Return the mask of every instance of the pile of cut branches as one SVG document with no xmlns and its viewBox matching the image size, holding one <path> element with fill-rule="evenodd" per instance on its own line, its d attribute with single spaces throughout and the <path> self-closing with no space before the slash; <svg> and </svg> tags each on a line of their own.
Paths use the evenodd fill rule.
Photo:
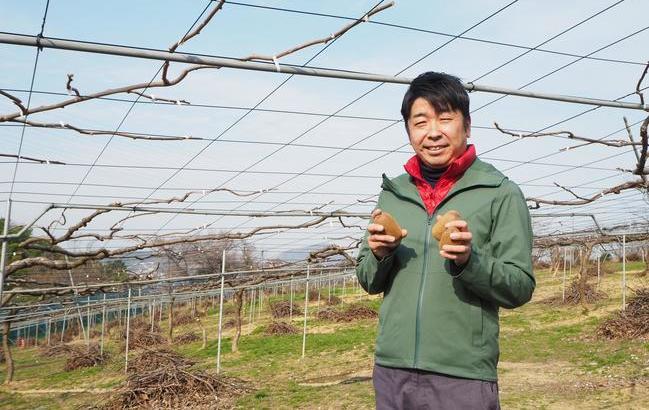
<svg viewBox="0 0 649 410">
<path fill-rule="evenodd" d="M 373 309 L 363 305 L 357 304 L 352 304 L 341 310 L 337 310 L 330 308 L 321 310 L 318 314 L 317 317 L 322 320 L 328 320 L 336 322 L 350 322 L 363 319 L 372 319 L 377 317 L 378 313 Z"/>
<path fill-rule="evenodd" d="M 85 346 L 75 346 L 70 352 L 65 364 L 64 371 L 69 371 L 80 368 L 91 367 L 105 363 L 108 358 L 108 354 L 105 352 L 102 354 L 98 345 L 94 344 L 87 347 Z"/>
<path fill-rule="evenodd" d="M 71 354 L 74 349 L 74 347 L 70 345 L 66 344 L 56 344 L 51 346 L 42 348 L 40 350 L 40 355 L 44 357 L 54 357 L 66 355 Z"/>
<path fill-rule="evenodd" d="M 193 407 L 218 408 L 227 407 L 238 396 L 251 390 L 246 383 L 238 379 L 214 375 L 203 371 L 192 370 L 191 367 L 194 363 L 175 352 L 163 348 L 161 349 L 146 349 L 133 359 L 129 366 L 126 384 L 121 388 L 119 394 L 105 407 L 109 409 L 138 408 L 186 408 L 189 404 Z"/>
<path fill-rule="evenodd" d="M 185 344 L 193 342 L 200 340 L 200 336 L 197 333 L 193 332 L 188 332 L 174 338 L 174 342 L 178 344 Z"/>
<path fill-rule="evenodd" d="M 553 306 L 566 305 L 576 305 L 582 303 L 594 303 L 607 297 L 607 294 L 598 290 L 592 285 L 577 278 L 566 288 L 565 295 L 565 301 L 563 298 L 563 294 L 554 296 L 544 299 L 541 303 L 547 304 Z"/>
<path fill-rule="evenodd" d="M 635 291 L 635 295 L 630 299 L 625 310 L 617 313 L 611 318 L 602 323 L 597 330 L 598 336 L 608 339 L 636 339 L 649 340 L 649 288 L 642 288 Z"/>
<path fill-rule="evenodd" d="M 327 305 L 331 305 L 330 306 L 341 304 L 342 302 L 341 298 L 335 295 L 331 295 L 327 300 Z"/>
<path fill-rule="evenodd" d="M 159 333 L 160 329 L 155 323 L 154 326 L 154 330 L 152 333 L 150 325 L 143 321 L 139 323 L 135 322 L 133 326 L 130 327 L 129 344 L 129 350 L 133 350 L 158 345 L 163 345 L 167 343 L 167 339 Z M 122 329 L 119 334 L 119 338 L 122 342 L 121 351 L 125 350 L 126 338 L 126 329 Z"/>
<path fill-rule="evenodd" d="M 295 326 L 289 323 L 280 321 L 274 321 L 266 327 L 264 333 L 269 336 L 295 334 L 299 333 L 299 329 Z"/>
<path fill-rule="evenodd" d="M 320 290 L 316 288 L 311 288 L 309 291 L 309 295 L 308 297 L 309 301 L 316 301 L 319 299 L 318 295 L 320 294 Z"/>
<path fill-rule="evenodd" d="M 172 322 L 174 327 L 177 326 L 188 324 L 194 322 L 195 320 L 191 315 L 190 313 L 184 312 L 173 316 Z"/>
<path fill-rule="evenodd" d="M 274 318 L 282 318 L 291 316 L 291 305 L 289 301 L 274 301 L 276 302 L 271 302 L 270 306 L 273 319 Z M 292 316 L 304 314 L 300 307 L 293 303 L 292 308 Z"/>
</svg>

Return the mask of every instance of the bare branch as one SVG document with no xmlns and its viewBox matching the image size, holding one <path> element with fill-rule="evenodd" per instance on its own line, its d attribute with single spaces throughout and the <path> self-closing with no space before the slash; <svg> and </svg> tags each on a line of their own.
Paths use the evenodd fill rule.
<svg viewBox="0 0 649 410">
<path fill-rule="evenodd" d="M 525 134 L 508 131 L 500 127 L 499 124 L 494 122 L 495 128 L 504 134 L 512 136 L 520 139 L 531 138 L 535 138 L 549 136 L 562 137 L 573 140 L 584 141 L 585 144 L 564 148 L 560 151 L 565 151 L 592 144 L 599 144 L 607 146 L 618 147 L 641 145 L 640 143 L 626 141 L 624 140 L 603 140 L 579 136 L 570 131 L 561 131 L 537 133 L 529 133 Z"/>
<path fill-rule="evenodd" d="M 342 247 L 338 245 L 334 244 L 328 246 L 322 249 L 311 252 L 309 255 L 308 261 L 312 263 L 324 260 L 337 255 L 343 256 L 351 265 L 356 265 L 356 260 L 349 255 L 346 251 L 358 248 L 362 240 L 355 240 L 350 246 L 346 247 Z"/>
<path fill-rule="evenodd" d="M 641 76 L 639 79 L 637 84 L 635 93 L 639 96 L 641 105 L 644 105 L 644 97 L 640 87 L 649 69 L 649 63 L 648 61 Z"/>
<path fill-rule="evenodd" d="M 204 27 L 208 24 L 217 12 L 221 10 L 226 0 L 220 0 L 219 2 L 202 22 L 199 23 L 193 30 L 188 33 L 181 39 L 172 45 L 168 50 L 168 51 L 173 53 L 180 46 L 199 34 Z M 169 84 L 169 81 L 167 77 L 169 66 L 170 65 L 169 61 L 165 61 L 163 65 L 162 74 L 162 79 L 164 84 Z"/>
<path fill-rule="evenodd" d="M 19 160 L 26 160 L 43 164 L 65 165 L 65 163 L 60 161 L 46 159 L 42 159 L 31 157 L 21 155 L 9 154 L 1 154 L 0 152 L 0 157 L 15 158 Z"/>
<path fill-rule="evenodd" d="M 341 225 L 346 228 L 357 228 L 363 230 L 365 229 L 365 227 L 358 225 L 345 224 L 342 218 L 343 217 L 338 217 L 338 219 Z"/>
<path fill-rule="evenodd" d="M 135 94 L 147 99 L 151 100 L 153 102 L 165 102 L 174 104 L 179 105 L 185 104 L 186 105 L 191 105 L 191 103 L 190 102 L 183 99 L 179 100 L 175 99 L 169 99 L 165 98 L 157 97 L 152 94 L 148 95 L 142 92 L 136 91 L 132 90 L 134 91 L 128 91 L 127 93 Z"/>
<path fill-rule="evenodd" d="M 645 165 L 641 165 L 642 156 L 635 145 L 633 145 L 633 150 L 636 157 L 637 163 L 636 170 L 630 172 L 636 173 L 637 170 L 643 170 Z M 630 142 L 634 142 L 634 140 L 632 132 L 626 117 L 623 117 L 624 122 Z M 642 173 L 640 173 L 641 179 L 646 183 L 647 181 L 646 176 Z"/>
<path fill-rule="evenodd" d="M 338 38 L 354 27 L 368 20 L 372 16 L 384 10 L 393 6 L 395 2 L 391 2 L 383 5 L 378 5 L 362 17 L 355 21 L 348 24 L 336 32 L 326 37 L 309 41 L 297 46 L 287 49 L 272 56 L 267 55 L 253 54 L 241 59 L 242 61 L 257 60 L 271 61 L 275 62 L 279 59 L 288 55 L 309 47 L 319 44 L 325 44 Z"/>
<path fill-rule="evenodd" d="M 67 74 L 67 79 L 66 88 L 68 92 L 68 94 L 73 95 L 73 94 L 79 97 L 81 96 L 77 88 L 73 87 L 72 86 L 72 85 L 74 74 L 69 73 L 71 74 Z"/>
<path fill-rule="evenodd" d="M 647 189 L 647 184 L 641 180 L 634 181 L 630 181 L 604 190 L 590 197 L 580 197 L 576 195 L 571 191 L 566 188 L 556 185 L 578 197 L 578 199 L 574 200 L 549 200 L 541 198 L 531 197 L 527 197 L 526 201 L 535 203 L 535 205 L 532 209 L 539 209 L 540 204 L 557 205 L 584 205 L 593 202 L 602 197 L 609 194 L 618 194 L 625 190 L 641 188 Z"/>
<path fill-rule="evenodd" d="M 0 95 L 2 95 L 10 99 L 15 105 L 19 107 L 20 110 L 22 115 L 27 115 L 28 111 L 26 107 L 22 104 L 22 101 L 18 98 L 4 91 L 0 90 Z"/>
<path fill-rule="evenodd" d="M 194 65 L 182 70 L 173 80 L 166 77 L 167 73 L 163 66 L 163 79 L 159 81 L 138 83 L 105 90 L 88 95 L 78 96 L 53 104 L 43 105 L 18 112 L 0 116 L 0 122 L 5 122 L 17 119 L 22 116 L 63 108 L 86 101 L 102 97 L 139 90 L 173 86 L 179 83 L 183 80 L 191 73 L 195 71 L 207 69 L 220 69 L 220 67 L 201 65 Z M 338 36 L 343 34 L 361 21 L 393 5 L 393 2 L 388 4 L 376 7 L 365 16 L 358 21 L 340 30 Z M 285 56 L 321 42 L 320 40 L 315 40 L 282 52 L 281 56 Z M 184 37 L 184 42 L 197 34 L 218 10 L 213 10 L 207 20 L 200 24 L 198 29 Z M 242 59 L 244 62 L 253 58 L 250 56 Z M 223 0 L 216 6 L 221 8 Z M 327 41 L 331 41 L 331 37 L 327 37 Z M 183 42 L 182 39 L 179 44 Z"/>
<path fill-rule="evenodd" d="M 96 136 L 101 136 L 106 135 L 122 137 L 137 140 L 160 141 L 172 141 L 195 140 L 203 140 L 205 139 L 200 137 L 184 136 L 175 137 L 173 136 L 169 137 L 149 136 L 141 134 L 119 131 L 115 131 L 93 130 L 81 128 L 63 122 L 55 123 L 45 123 L 22 119 L 10 119 L 9 122 L 21 123 L 29 126 L 38 128 L 63 129 L 72 130 L 83 135 Z"/>
<path fill-rule="evenodd" d="M 640 128 L 640 137 L 642 146 L 635 172 L 635 174 L 643 176 L 643 181 L 647 182 L 643 175 L 649 174 L 649 170 L 645 169 L 645 165 L 647 160 L 648 147 L 649 143 L 648 133 L 649 119 L 649 115 L 643 122 Z"/>
<path fill-rule="evenodd" d="M 554 181 L 554 185 L 568 192 L 577 198 L 577 199 L 584 200 L 588 201 L 588 198 L 585 198 L 578 195 L 573 191 L 566 187 L 562 186 L 555 182 Z"/>
</svg>

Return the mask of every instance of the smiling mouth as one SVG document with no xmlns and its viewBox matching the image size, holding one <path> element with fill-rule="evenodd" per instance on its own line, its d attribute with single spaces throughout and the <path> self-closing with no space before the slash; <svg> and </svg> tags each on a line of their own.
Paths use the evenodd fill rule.
<svg viewBox="0 0 649 410">
<path fill-rule="evenodd" d="M 434 152 L 439 152 L 443 150 L 443 149 L 447 147 L 446 145 L 442 146 L 438 146 L 424 147 L 427 151 Z"/>
</svg>

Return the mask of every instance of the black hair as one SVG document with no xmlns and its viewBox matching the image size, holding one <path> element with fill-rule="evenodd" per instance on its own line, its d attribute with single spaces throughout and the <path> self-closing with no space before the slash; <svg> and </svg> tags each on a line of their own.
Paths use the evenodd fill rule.
<svg viewBox="0 0 649 410">
<path fill-rule="evenodd" d="M 412 105 L 417 98 L 423 98 L 430 103 L 437 113 L 453 111 L 459 111 L 464 115 L 465 126 L 469 124 L 470 118 L 469 98 L 468 94 L 459 78 L 445 73 L 435 72 L 432 71 L 421 74 L 413 80 L 404 96 L 401 109 L 401 113 L 406 124 L 411 113 Z"/>
</svg>

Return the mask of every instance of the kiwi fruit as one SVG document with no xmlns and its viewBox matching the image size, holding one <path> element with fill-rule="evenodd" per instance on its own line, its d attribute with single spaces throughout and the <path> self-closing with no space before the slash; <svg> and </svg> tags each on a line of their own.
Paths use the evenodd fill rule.
<svg viewBox="0 0 649 410">
<path fill-rule="evenodd" d="M 445 225 L 449 222 L 461 219 L 461 216 L 459 212 L 454 210 L 450 210 L 441 216 L 433 227 L 432 232 L 433 236 L 439 241 L 439 249 L 441 250 L 443 246 L 448 244 L 453 245 L 459 245 L 463 244 L 463 241 L 456 241 L 452 240 L 450 236 L 452 233 L 459 232 L 459 229 L 455 227 L 446 228 Z"/>
<path fill-rule="evenodd" d="M 388 212 L 383 212 L 374 218 L 374 223 L 384 226 L 384 234 L 393 236 L 398 242 L 402 237 L 402 230 L 400 226 L 394 218 Z"/>
</svg>

